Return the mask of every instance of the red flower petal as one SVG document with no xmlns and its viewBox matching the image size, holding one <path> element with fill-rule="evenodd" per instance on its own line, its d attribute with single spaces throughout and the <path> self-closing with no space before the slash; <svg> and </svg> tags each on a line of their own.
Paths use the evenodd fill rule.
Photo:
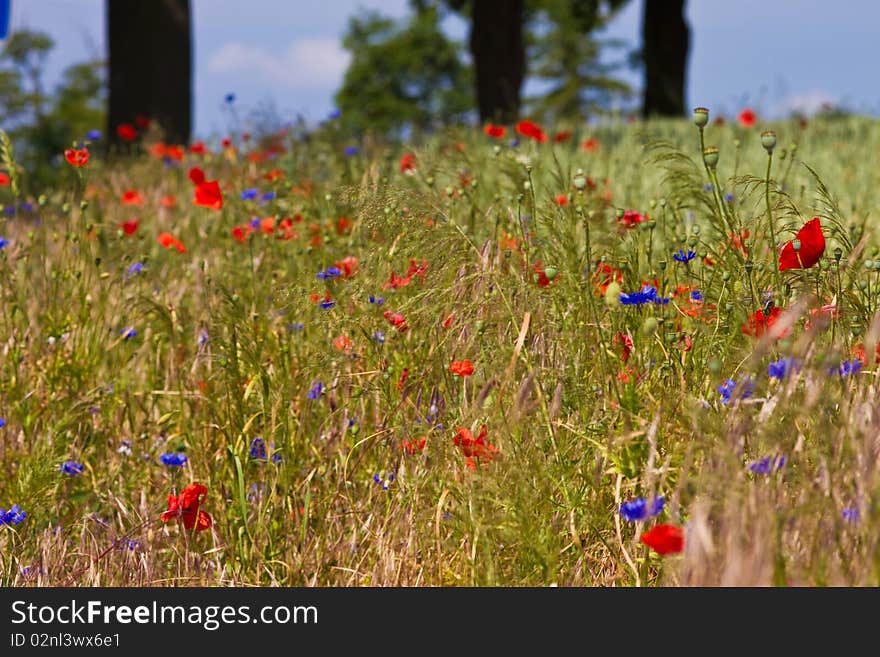
<svg viewBox="0 0 880 657">
<path fill-rule="evenodd" d="M 825 247 L 825 240 L 822 232 L 819 218 L 814 218 L 806 223 L 798 232 L 795 239 L 800 240 L 800 251 L 795 251 L 793 244 L 794 240 L 788 242 L 781 251 L 779 259 L 779 272 L 791 269 L 806 269 L 815 265 L 824 253 Z"/>
<path fill-rule="evenodd" d="M 640 541 L 661 555 L 679 553 L 683 550 L 684 544 L 684 533 L 681 527 L 665 524 L 659 524 L 641 535 Z"/>
</svg>

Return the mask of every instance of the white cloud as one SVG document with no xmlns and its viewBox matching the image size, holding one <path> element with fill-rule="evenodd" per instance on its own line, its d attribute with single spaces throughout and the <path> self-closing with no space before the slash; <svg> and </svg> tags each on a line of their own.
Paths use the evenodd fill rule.
<svg viewBox="0 0 880 657">
<path fill-rule="evenodd" d="M 786 116 L 796 113 L 801 113 L 807 115 L 812 115 L 829 106 L 834 107 L 838 105 L 839 101 L 835 96 L 823 91 L 816 90 L 810 92 L 798 94 L 791 94 L 784 97 L 775 104 L 772 109 L 773 114 L 782 116 Z"/>
<path fill-rule="evenodd" d="M 342 48 L 338 38 L 332 37 L 296 39 L 280 50 L 272 50 L 259 46 L 254 46 L 236 42 L 227 43 L 208 57 L 207 68 L 210 73 L 224 75 L 245 75 L 259 78 L 266 82 L 283 86 L 293 90 L 334 88 L 338 86 L 350 60 L 350 55 Z"/>
</svg>

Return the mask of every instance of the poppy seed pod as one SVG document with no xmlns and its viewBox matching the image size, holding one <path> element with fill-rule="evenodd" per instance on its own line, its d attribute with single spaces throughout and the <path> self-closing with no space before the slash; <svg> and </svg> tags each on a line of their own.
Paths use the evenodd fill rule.
<svg viewBox="0 0 880 657">
<path fill-rule="evenodd" d="M 792 240 L 792 247 L 795 252 L 799 252 L 801 249 L 802 244 L 800 239 L 796 239 Z"/>
<path fill-rule="evenodd" d="M 586 183 L 586 177 L 582 169 L 578 169 L 575 174 L 573 178 L 573 184 L 576 189 L 581 190 L 585 189 Z"/>
<path fill-rule="evenodd" d="M 702 107 L 698 107 L 693 110 L 693 121 L 696 126 L 702 129 L 704 127 L 708 124 L 709 116 L 709 109 Z"/>
<path fill-rule="evenodd" d="M 761 133 L 761 143 L 764 148 L 768 153 L 772 153 L 776 145 L 777 141 L 776 135 L 774 131 L 766 131 Z"/>
<path fill-rule="evenodd" d="M 711 169 L 714 170 L 719 160 L 719 149 L 716 147 L 708 147 L 704 149 L 703 156 L 705 164 Z"/>
</svg>

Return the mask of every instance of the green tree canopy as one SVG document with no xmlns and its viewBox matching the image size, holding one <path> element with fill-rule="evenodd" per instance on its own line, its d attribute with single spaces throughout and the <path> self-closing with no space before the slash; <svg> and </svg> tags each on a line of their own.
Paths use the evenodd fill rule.
<svg viewBox="0 0 880 657">
<path fill-rule="evenodd" d="M 421 1 L 410 18 L 400 23 L 374 12 L 362 13 L 350 19 L 343 44 L 353 57 L 336 98 L 345 125 L 356 131 L 371 131 L 389 135 L 408 128 L 418 132 L 432 129 L 447 123 L 463 120 L 474 107 L 471 72 L 463 61 L 463 46 L 445 36 L 440 25 L 443 11 L 436 5 Z"/>
</svg>

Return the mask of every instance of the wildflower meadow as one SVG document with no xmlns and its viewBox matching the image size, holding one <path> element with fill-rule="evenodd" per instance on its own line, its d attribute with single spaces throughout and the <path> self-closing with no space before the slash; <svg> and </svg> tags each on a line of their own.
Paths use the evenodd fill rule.
<svg viewBox="0 0 880 657">
<path fill-rule="evenodd" d="M 686 119 L 551 126 L 532 123 L 453 128 L 402 145 L 344 138 L 333 117 L 309 133 L 299 128 L 183 145 L 163 144 L 147 123 L 120 127 L 126 149 L 106 149 L 96 131 L 65 152 L 63 185 L 24 194 L 28 171 L 18 165 L 9 139 L 2 142 L 0 261 L 3 312 L 0 321 L 0 582 L 6 586 L 266 586 L 877 585 L 880 581 L 877 380 L 880 249 L 872 227 L 880 201 L 873 157 L 880 145 L 880 124 L 868 118 L 829 116 L 768 122 L 751 112 L 723 119 L 700 107 Z"/>
</svg>

